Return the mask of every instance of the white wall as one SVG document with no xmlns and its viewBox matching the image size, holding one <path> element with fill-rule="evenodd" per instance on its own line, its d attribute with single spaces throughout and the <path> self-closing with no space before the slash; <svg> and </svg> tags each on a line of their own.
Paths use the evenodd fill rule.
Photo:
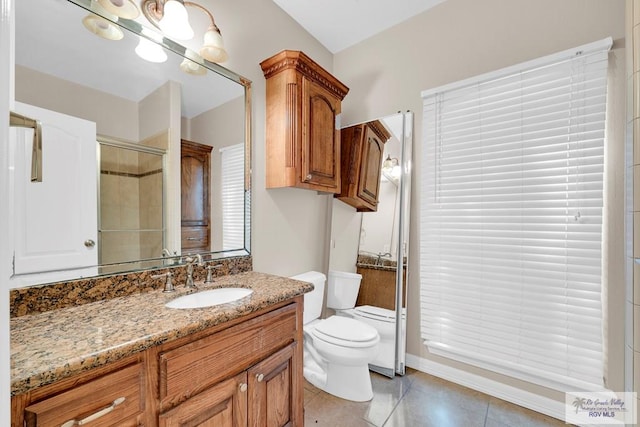
<svg viewBox="0 0 640 427">
<path fill-rule="evenodd" d="M 319 195 L 313 191 L 297 189 L 265 189 L 265 79 L 258 63 L 284 49 L 301 50 L 331 73 L 333 56 L 274 3 L 269 0 L 204 0 L 204 4 L 214 13 L 216 22 L 223 34 L 230 60 L 222 65 L 252 80 L 253 143 L 252 232 L 252 250 L 254 270 L 287 276 L 310 270 L 323 271 L 327 262 L 325 254 L 328 241 L 326 234 L 327 224 L 327 205 L 333 199 L 328 195 Z"/>
<path fill-rule="evenodd" d="M 138 141 L 138 104 L 134 102 L 113 95 L 71 82 L 54 77 L 48 74 L 24 67 L 16 66 L 15 87 L 16 100 L 22 102 L 95 122 L 97 126 L 97 133 L 131 141 Z"/>
<path fill-rule="evenodd" d="M 611 36 L 614 40 L 614 48 L 610 56 L 612 78 L 609 87 L 608 145 L 607 154 L 615 166 L 623 164 L 623 138 L 625 113 L 624 72 L 624 0 L 483 0 L 448 0 L 430 10 L 359 44 L 336 54 L 334 58 L 334 74 L 352 89 L 343 104 L 343 123 L 361 122 L 401 110 L 411 110 L 415 112 L 414 156 L 410 258 L 412 263 L 409 270 L 407 348 L 409 353 L 423 360 L 436 362 L 557 400 L 562 400 L 564 396 L 534 385 L 514 380 L 431 355 L 421 341 L 419 330 L 419 191 L 422 115 L 421 91 Z M 621 171 L 612 171 L 607 189 L 611 210 L 607 227 L 612 234 L 609 246 L 605 248 L 606 268 L 609 278 L 609 361 L 609 386 L 614 390 L 623 390 L 623 342 L 624 320 L 623 316 L 624 292 L 623 267 L 623 184 Z"/>
</svg>

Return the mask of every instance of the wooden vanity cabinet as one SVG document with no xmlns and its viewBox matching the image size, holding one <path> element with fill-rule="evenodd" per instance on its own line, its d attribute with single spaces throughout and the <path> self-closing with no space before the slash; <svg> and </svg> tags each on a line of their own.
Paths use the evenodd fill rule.
<svg viewBox="0 0 640 427">
<path fill-rule="evenodd" d="M 266 80 L 266 158 L 266 188 L 295 187 L 333 193 L 340 193 L 340 146 L 339 115 L 341 111 L 341 102 L 348 92 L 348 88 L 302 52 L 298 51 L 285 50 L 260 63 Z"/>
<path fill-rule="evenodd" d="M 384 145 L 391 135 L 379 120 L 369 122 L 348 127 L 341 130 L 341 136 L 342 168 L 341 191 L 335 197 L 354 207 L 360 212 L 373 212 L 377 211 L 381 172 L 384 150 Z"/>
<path fill-rule="evenodd" d="M 299 302 L 287 305 L 212 334 L 160 347 L 158 351 L 159 387 L 159 426 L 164 427 L 188 425 L 199 426 L 301 426 L 303 421 L 302 353 L 298 342 L 301 338 L 301 314 Z"/>
<path fill-rule="evenodd" d="M 67 421 L 84 419 L 91 415 L 105 410 L 122 396 L 126 398 L 106 414 L 89 424 L 96 427 L 127 426 L 153 426 L 166 427 L 181 426 L 278 427 L 303 425 L 302 321 L 303 298 L 299 296 L 250 315 L 230 321 L 149 349 L 129 358 L 12 398 L 12 426 L 61 426 Z"/>
</svg>

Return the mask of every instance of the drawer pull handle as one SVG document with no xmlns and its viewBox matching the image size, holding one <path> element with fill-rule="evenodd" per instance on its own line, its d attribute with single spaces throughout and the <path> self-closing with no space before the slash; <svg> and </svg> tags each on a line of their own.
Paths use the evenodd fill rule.
<svg viewBox="0 0 640 427">
<path fill-rule="evenodd" d="M 264 375 L 262 374 L 258 374 L 257 373 L 256 378 L 258 382 L 262 382 L 264 378 Z"/>
<path fill-rule="evenodd" d="M 112 402 L 109 406 L 105 408 L 100 410 L 93 414 L 81 420 L 70 420 L 62 424 L 61 427 L 68 427 L 79 426 L 87 424 L 113 411 L 117 406 L 121 404 L 125 401 L 125 397 L 119 397 Z"/>
<path fill-rule="evenodd" d="M 187 240 L 190 241 L 201 241 L 202 239 L 203 238 L 192 237 L 188 237 Z"/>
<path fill-rule="evenodd" d="M 245 392 L 247 389 L 247 384 L 245 383 L 241 383 L 240 386 L 240 390 L 241 392 Z"/>
</svg>

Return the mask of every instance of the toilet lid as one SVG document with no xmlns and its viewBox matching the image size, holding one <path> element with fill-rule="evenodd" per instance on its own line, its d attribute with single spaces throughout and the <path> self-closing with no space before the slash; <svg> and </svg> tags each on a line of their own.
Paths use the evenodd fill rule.
<svg viewBox="0 0 640 427">
<path fill-rule="evenodd" d="M 366 305 L 362 306 L 359 306 L 354 309 L 355 313 L 360 316 L 380 321 L 394 323 L 395 321 L 395 311 L 374 306 Z"/>
<path fill-rule="evenodd" d="M 352 343 L 356 346 L 375 341 L 379 336 L 377 330 L 371 326 L 357 320 L 340 316 L 331 316 L 323 321 L 319 322 L 315 328 L 314 332 L 318 338 L 334 342 L 337 340 L 344 342 L 348 342 Z"/>
</svg>

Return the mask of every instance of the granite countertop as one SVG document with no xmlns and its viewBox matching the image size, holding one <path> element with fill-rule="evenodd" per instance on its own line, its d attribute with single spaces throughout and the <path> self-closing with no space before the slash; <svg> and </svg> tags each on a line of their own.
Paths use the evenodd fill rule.
<svg viewBox="0 0 640 427">
<path fill-rule="evenodd" d="M 159 344 L 164 343 L 251 313 L 310 291 L 314 287 L 308 283 L 288 278 L 253 272 L 217 277 L 212 284 L 196 283 L 201 290 L 223 287 L 250 287 L 254 292 L 249 296 L 231 303 L 200 309 L 173 309 L 163 306 L 167 302 L 189 292 L 182 283 L 176 283 L 176 293 L 164 293 L 158 290 L 100 301 L 11 319 L 11 395 L 18 395 L 33 389 L 120 359 Z"/>
</svg>

